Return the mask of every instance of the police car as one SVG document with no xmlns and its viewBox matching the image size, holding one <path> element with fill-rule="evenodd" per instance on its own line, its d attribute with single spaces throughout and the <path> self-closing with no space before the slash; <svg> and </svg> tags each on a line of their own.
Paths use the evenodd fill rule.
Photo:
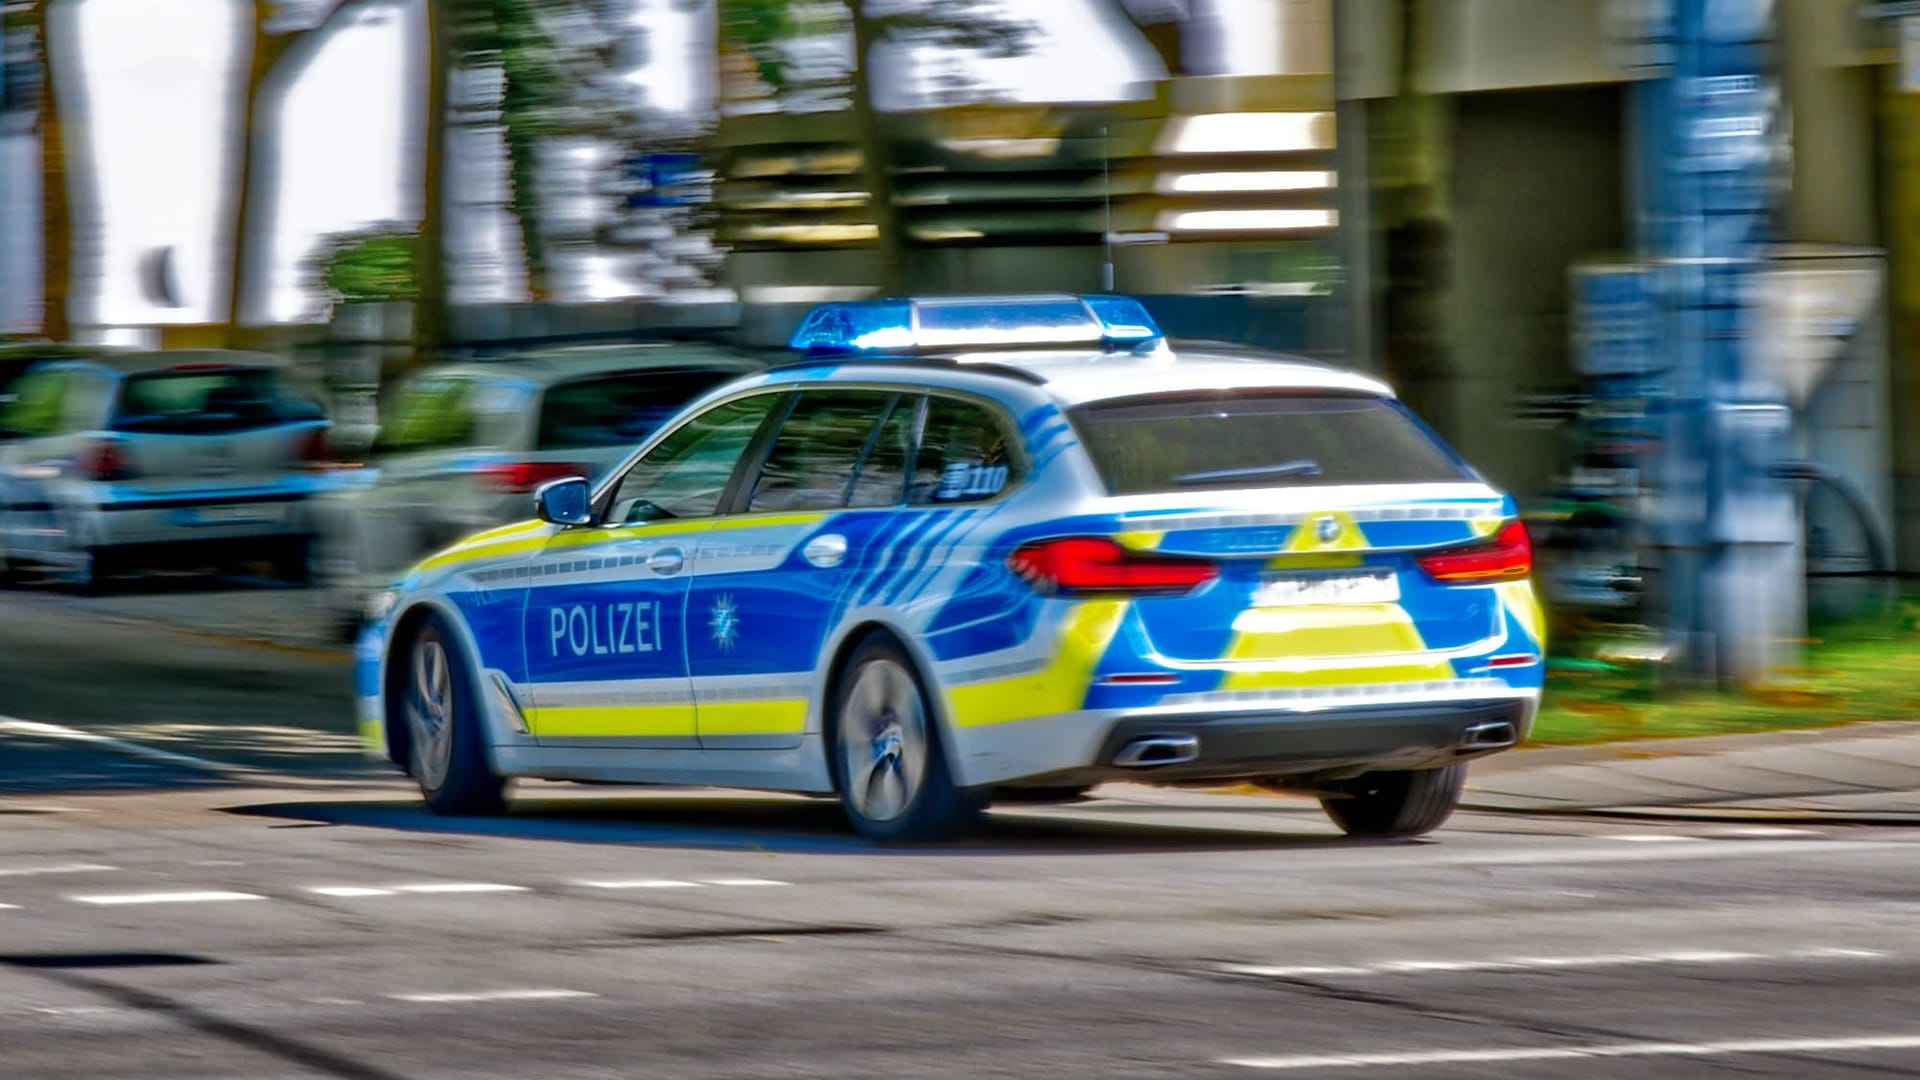
<svg viewBox="0 0 1920 1080">
<path fill-rule="evenodd" d="M 356 660 L 360 721 L 370 746 L 415 777 L 433 811 L 460 814 L 500 811 L 509 778 L 733 786 L 837 796 L 857 831 L 883 841 L 956 835 L 996 796 L 1072 793 L 1109 780 L 1189 785 L 1244 781 L 1317 795 L 1336 824 L 1353 835 L 1412 835 L 1439 827 L 1459 801 L 1467 761 L 1517 744 L 1533 723 L 1543 679 L 1543 619 L 1530 584 L 1531 547 L 1512 500 L 1480 479 L 1375 379 L 1310 363 L 1170 347 L 1141 304 L 1121 297 L 1024 297 L 827 304 L 804 319 L 792 342 L 801 360 L 725 384 L 693 403 L 597 483 L 559 479 L 536 493 L 537 520 L 482 533 L 428 558 L 377 603 Z"/>
</svg>

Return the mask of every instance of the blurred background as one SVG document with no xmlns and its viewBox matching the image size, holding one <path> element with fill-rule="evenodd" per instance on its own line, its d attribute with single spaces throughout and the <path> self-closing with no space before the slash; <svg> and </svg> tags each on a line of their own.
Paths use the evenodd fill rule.
<svg viewBox="0 0 1920 1080">
<path fill-rule="evenodd" d="M 353 463 L 480 441 L 464 391 L 421 380 L 491 358 L 535 353 L 533 386 L 645 370 L 587 346 L 698 341 L 725 353 L 674 367 L 670 406 L 743 357 L 771 354 L 811 303 L 881 294 L 1112 290 L 1140 296 L 1173 336 L 1291 351 L 1382 374 L 1531 518 L 1559 636 L 1560 676 L 1590 726 L 1658 680 L 1791 689 L 1811 671 L 1882 671 L 1909 648 L 1901 577 L 1920 568 L 1920 232 L 1920 5 L 1846 0 L 234 0 L 5 0 L 0 76 L 0 334 L 94 348 L 239 348 L 282 356 L 333 418 L 331 455 Z M 486 468 L 513 495 L 583 457 L 531 432 Z M 408 551 L 493 518 L 499 484 L 420 537 Z M 601 416 L 595 430 L 632 438 L 644 428 Z M 1845 664 L 1830 651 L 1842 639 L 1874 642 Z M 1886 698 L 1860 673 L 1858 707 Z M 437 428 L 421 407 L 461 414 Z"/>
</svg>

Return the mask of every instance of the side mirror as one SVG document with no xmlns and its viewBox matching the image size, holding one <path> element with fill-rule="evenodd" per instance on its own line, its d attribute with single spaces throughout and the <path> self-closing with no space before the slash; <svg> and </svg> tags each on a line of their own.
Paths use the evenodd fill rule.
<svg viewBox="0 0 1920 1080">
<path fill-rule="evenodd" d="M 535 513 L 541 521 L 564 526 L 579 526 L 592 524 L 592 499 L 591 486 L 585 478 L 569 477 L 544 483 L 535 491 Z"/>
</svg>

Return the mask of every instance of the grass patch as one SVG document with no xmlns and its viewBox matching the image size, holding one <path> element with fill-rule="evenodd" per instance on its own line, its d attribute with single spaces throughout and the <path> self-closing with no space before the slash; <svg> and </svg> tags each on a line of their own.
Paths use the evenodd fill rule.
<svg viewBox="0 0 1920 1080">
<path fill-rule="evenodd" d="M 1920 719 L 1920 637 L 1911 608 L 1902 615 L 1836 627 L 1806 646 L 1801 668 L 1781 671 L 1775 684 L 1764 689 L 1736 692 L 1660 689 L 1658 664 L 1572 659 L 1558 660 L 1550 673 L 1543 707 L 1530 740 L 1533 745 L 1574 745 L 1629 740 L 1736 734 L 1824 727 L 1864 721 Z"/>
</svg>

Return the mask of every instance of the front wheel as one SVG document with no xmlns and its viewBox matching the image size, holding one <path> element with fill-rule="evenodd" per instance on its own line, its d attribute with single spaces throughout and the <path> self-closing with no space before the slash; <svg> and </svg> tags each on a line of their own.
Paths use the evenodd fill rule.
<svg viewBox="0 0 1920 1080">
<path fill-rule="evenodd" d="M 415 636 L 408 652 L 403 703 L 407 724 L 410 770 L 430 810 L 441 815 L 493 815 L 505 809 L 505 781 L 490 769 L 470 670 L 447 628 L 436 619 L 430 619 Z"/>
<path fill-rule="evenodd" d="M 985 806 L 981 794 L 954 786 L 927 694 L 908 655 L 891 639 L 875 637 L 862 644 L 848 661 L 835 699 L 832 759 L 836 785 L 844 809 L 855 830 L 873 840 L 892 843 L 933 842 L 957 837 L 975 820 Z"/>
<path fill-rule="evenodd" d="M 1463 763 L 1429 770 L 1371 772 L 1335 785 L 1319 800 L 1326 813 L 1347 835 L 1361 837 L 1408 837 L 1422 835 L 1438 828 L 1450 817 L 1462 798 L 1467 766 Z"/>
</svg>

